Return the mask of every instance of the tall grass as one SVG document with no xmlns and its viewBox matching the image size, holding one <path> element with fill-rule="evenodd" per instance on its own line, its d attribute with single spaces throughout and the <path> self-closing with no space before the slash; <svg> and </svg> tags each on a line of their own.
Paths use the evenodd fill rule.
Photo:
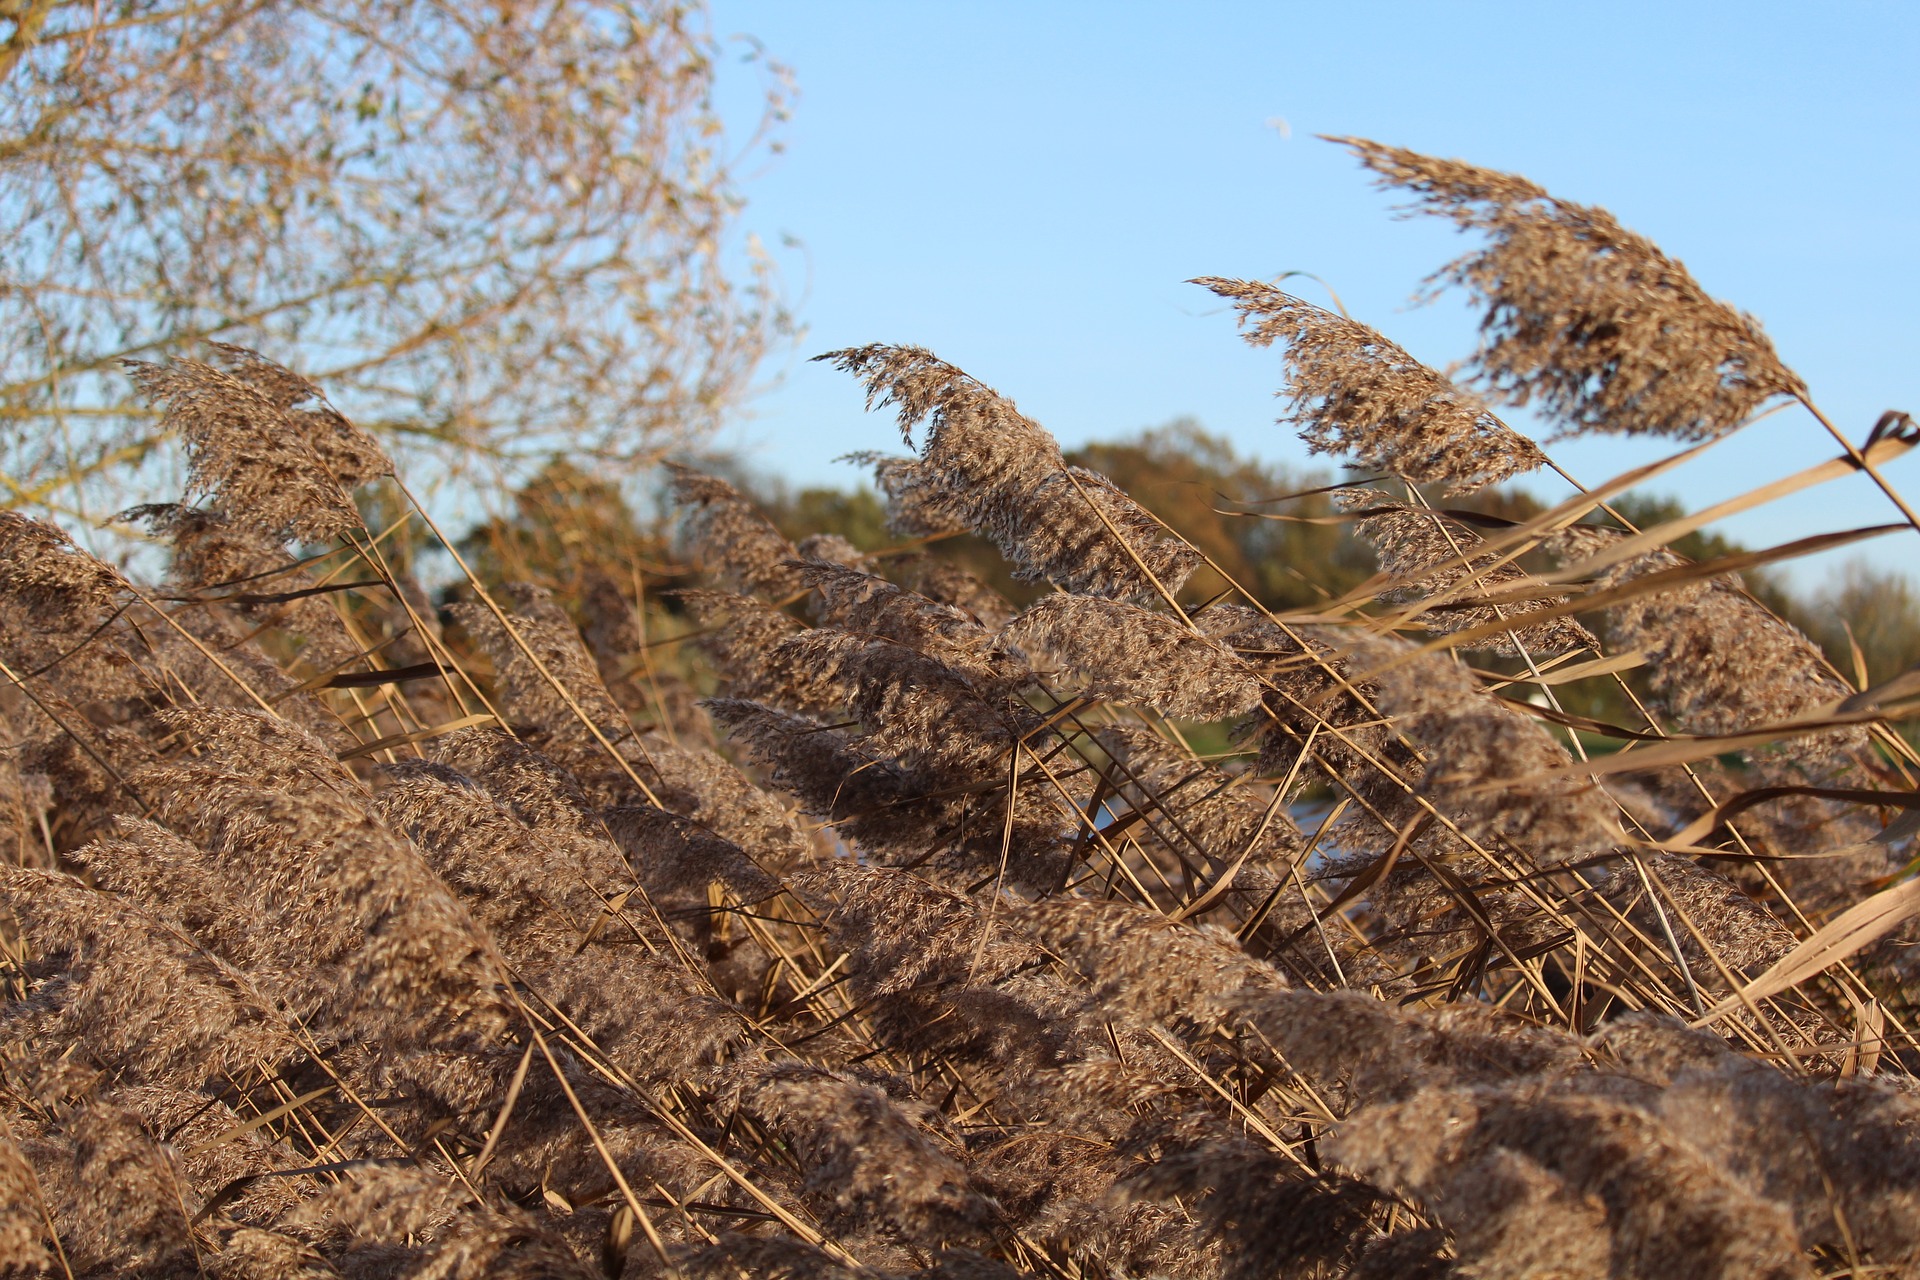
<svg viewBox="0 0 1920 1280">
<path fill-rule="evenodd" d="M 1754 322 L 1714 300 L 1648 241 L 1518 178 L 1356 142 L 1377 173 L 1488 240 L 1438 279 L 1465 285 L 1488 309 L 1473 385 L 1452 383 L 1367 327 L 1260 284 L 1213 279 L 1261 344 L 1285 343 L 1285 399 L 1309 443 L 1375 473 L 1344 510 L 1381 558 L 1374 580 L 1298 613 L 1186 588 L 1207 558 L 982 382 L 920 349 L 872 346 L 830 356 L 898 415 L 914 456 L 874 459 L 902 544 L 871 554 L 829 537 L 797 547 L 723 479 L 677 468 L 682 554 L 707 580 L 573 568 L 562 585 L 467 579 L 461 601 L 434 610 L 394 548 L 431 525 L 419 506 L 354 502 L 356 485 L 397 486 L 385 457 L 309 383 L 247 351 L 135 371 L 193 464 L 186 502 L 142 512 L 174 552 L 167 580 L 138 585 L 41 523 L 0 514 L 0 647 L 9 751 L 0 765 L 0 1270 L 49 1275 L 1079 1277 L 1920 1277 L 1920 1117 L 1912 844 L 1920 756 L 1889 726 L 1916 710 L 1915 673 L 1861 690 L 1742 589 L 1735 571 L 1858 535 L 1696 564 L 1667 549 L 1699 520 L 1631 528 L 1608 505 L 1649 467 L 1518 523 L 1469 517 L 1432 500 L 1553 464 L 1496 415 L 1499 401 L 1531 398 L 1577 430 L 1629 430 L 1712 448 L 1780 398 L 1815 403 Z M 1747 504 L 1870 469 L 1913 530 L 1883 467 L 1917 440 L 1897 416 Z M 953 530 L 982 534 L 1047 595 L 1021 610 L 925 548 Z M 1561 696 L 1594 682 L 1618 686 L 1629 723 L 1568 713 Z"/>
</svg>

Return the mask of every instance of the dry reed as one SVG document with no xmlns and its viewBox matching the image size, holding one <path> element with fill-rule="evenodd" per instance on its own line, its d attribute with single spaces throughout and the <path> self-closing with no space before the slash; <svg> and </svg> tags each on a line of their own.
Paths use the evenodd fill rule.
<svg viewBox="0 0 1920 1280">
<path fill-rule="evenodd" d="M 869 346 L 830 357 L 924 434 L 913 459 L 872 459 L 901 537 L 980 532 L 1045 594 L 1016 606 L 927 546 L 863 550 L 830 533 L 793 543 L 733 485 L 677 467 L 681 547 L 712 585 L 651 561 L 583 569 L 584 590 L 468 580 L 444 631 L 359 522 L 354 489 L 387 471 L 386 458 L 303 378 L 240 349 L 135 373 L 190 449 L 188 499 L 142 512 L 173 554 L 164 586 L 145 589 L 35 521 L 0 515 L 0 638 L 8 751 L 0 795 L 0 1272 L 98 1277 L 764 1276 L 1002 1280 L 1012 1277 L 1920 1276 L 1920 1167 L 1910 811 L 1920 759 L 1883 723 L 1914 709 L 1900 682 L 1861 696 L 1731 578 L 1655 546 L 1621 558 L 1592 498 L 1517 524 L 1431 509 L 1418 485 L 1478 488 L 1543 464 L 1546 455 L 1379 334 L 1259 284 L 1208 281 L 1238 303 L 1256 341 L 1287 344 L 1286 394 L 1312 445 L 1401 482 L 1346 511 L 1380 553 L 1375 580 L 1294 615 L 1185 585 L 1205 557 L 981 383 L 918 348 Z M 1802 392 L 1755 327 L 1610 218 L 1507 176 L 1359 143 L 1368 165 L 1492 244 L 1447 271 L 1490 308 L 1479 372 L 1497 394 L 1533 397 L 1577 427 L 1694 437 L 1725 433 L 1770 395 Z M 1597 686 L 1634 713 L 1619 725 L 1568 709 Z M 1560 555 L 1558 574 L 1518 563 L 1538 547 Z"/>
</svg>

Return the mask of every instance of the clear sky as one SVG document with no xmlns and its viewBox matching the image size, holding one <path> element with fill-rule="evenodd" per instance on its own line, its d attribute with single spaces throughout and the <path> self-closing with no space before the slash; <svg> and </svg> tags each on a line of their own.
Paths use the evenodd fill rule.
<svg viewBox="0 0 1920 1280">
<path fill-rule="evenodd" d="M 800 94 L 783 153 L 745 177 L 746 225 L 777 249 L 805 333 L 729 443 L 790 484 L 855 483 L 860 473 L 831 459 L 853 449 L 898 447 L 889 418 L 865 415 L 852 380 L 803 357 L 871 340 L 923 344 L 1004 392 L 1069 446 L 1189 416 L 1260 458 L 1305 464 L 1304 446 L 1275 419 L 1280 357 L 1239 343 L 1231 314 L 1186 279 L 1309 271 L 1336 289 L 1350 311 L 1440 368 L 1471 353 L 1474 319 L 1457 296 L 1420 308 L 1408 302 L 1423 277 L 1468 246 L 1439 221 L 1399 221 L 1350 156 L 1313 135 L 1354 134 L 1524 174 L 1565 198 L 1601 204 L 1685 262 L 1710 292 L 1756 315 L 1828 413 L 1858 440 L 1887 407 L 1920 411 L 1920 87 L 1920 6 L 1908 4 L 1532 3 L 1001 3 L 712 0 L 715 33 L 751 35 L 794 70 Z M 1831 456 L 1833 443 L 1798 409 L 1749 428 L 1664 484 L 1698 507 Z M 1867 483 L 1849 481 L 1729 523 L 1727 531 L 1754 546 L 1898 517 Z M 1648 443 L 1599 438 L 1554 446 L 1555 457 L 1589 484 L 1666 451 Z M 755 72 L 722 71 L 722 108 L 748 125 Z M 1920 533 L 1868 544 L 1877 564 L 1920 569 Z M 1893 465 L 1890 477 L 1920 498 L 1920 456 Z M 1542 436 L 1551 428 L 1514 414 L 1513 425 Z"/>
</svg>

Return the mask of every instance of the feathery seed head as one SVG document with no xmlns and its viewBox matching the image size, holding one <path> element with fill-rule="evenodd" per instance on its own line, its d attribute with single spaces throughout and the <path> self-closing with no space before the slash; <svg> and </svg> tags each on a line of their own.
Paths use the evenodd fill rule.
<svg viewBox="0 0 1920 1280">
<path fill-rule="evenodd" d="M 1490 605 L 1475 604 L 1473 599 L 1517 590 L 1533 581 L 1529 574 L 1491 553 L 1474 554 L 1485 540 L 1461 522 L 1442 513 L 1395 503 L 1377 491 L 1357 490 L 1340 495 L 1339 506 L 1356 512 L 1355 532 L 1375 547 L 1382 571 L 1391 581 L 1378 597 L 1387 603 L 1406 604 L 1441 596 L 1445 597 L 1419 616 L 1418 623 L 1432 634 L 1448 634 L 1502 621 L 1512 621 L 1513 627 L 1467 646 L 1516 657 L 1523 652 L 1537 659 L 1598 647 L 1596 639 L 1574 619 L 1562 617 L 1528 625 L 1527 614 L 1565 603 L 1566 596 L 1545 596 Z M 1449 563 L 1464 558 L 1465 564 Z"/>
<path fill-rule="evenodd" d="M 929 420 L 917 467 L 883 463 L 882 483 L 911 495 L 907 504 L 920 528 L 958 525 L 990 538 L 1015 567 L 1017 579 L 1051 581 L 1069 591 L 1132 600 L 1177 591 L 1202 560 L 1197 552 L 1164 529 L 1104 476 L 1068 465 L 1053 437 L 991 389 L 922 348 L 876 345 L 838 351 L 819 357 L 860 378 L 868 387 L 868 407 L 895 404 L 908 443 L 917 422 Z"/>
<path fill-rule="evenodd" d="M 291 406 L 318 394 L 304 380 L 248 352 L 231 373 L 191 359 L 172 359 L 165 364 L 125 361 L 133 380 L 149 399 L 164 406 L 162 429 L 180 436 L 186 444 L 189 466 L 188 496 L 212 496 L 229 520 L 274 540 L 322 541 L 361 526 L 349 490 L 378 475 L 392 474 L 392 464 L 375 442 L 330 408 L 304 412 Z"/>
<path fill-rule="evenodd" d="M 1548 460 L 1534 443 L 1505 425 L 1475 396 L 1420 363 L 1374 329 L 1310 304 L 1265 283 L 1204 277 L 1195 282 L 1234 302 L 1247 343 L 1262 347 L 1284 341 L 1287 381 L 1283 395 L 1312 452 L 1348 455 L 1352 466 L 1393 474 L 1416 484 L 1443 483 L 1451 493 L 1471 492 L 1540 468 Z"/>
<path fill-rule="evenodd" d="M 1122 602 L 1090 596 L 1054 595 L 1036 602 L 1000 630 L 999 641 L 1061 663 L 1085 682 L 1089 694 L 1119 703 L 1146 706 L 1166 715 L 1196 720 L 1223 720 L 1246 713 L 1259 703 L 1261 691 L 1257 676 L 1231 649 L 1178 623 L 1174 618 Z"/>
<path fill-rule="evenodd" d="M 1433 279 L 1465 287 L 1485 310 L 1474 370 L 1494 392 L 1517 405 L 1536 401 L 1574 433 L 1595 431 L 1664 435 L 1683 440 L 1707 439 L 1739 426 L 1763 401 L 1804 391 L 1802 380 L 1782 363 L 1756 320 L 1710 297 L 1680 264 L 1599 208 L 1559 200 L 1524 178 L 1355 138 L 1337 138 L 1378 175 L 1379 185 L 1412 192 L 1417 210 L 1449 218 L 1461 229 L 1486 232 L 1490 244 L 1442 269 Z"/>
<path fill-rule="evenodd" d="M 796 594 L 801 589 L 788 563 L 796 557 L 796 549 L 762 512 L 730 483 L 681 464 L 669 463 L 674 501 L 681 509 L 681 535 L 699 567 L 735 589 L 774 603 Z"/>
</svg>

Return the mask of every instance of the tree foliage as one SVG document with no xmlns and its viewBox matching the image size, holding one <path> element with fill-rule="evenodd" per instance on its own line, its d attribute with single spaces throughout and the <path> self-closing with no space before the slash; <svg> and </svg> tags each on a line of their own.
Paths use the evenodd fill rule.
<svg viewBox="0 0 1920 1280">
<path fill-rule="evenodd" d="M 695 6 L 664 0 L 500 0 L 477 6 L 442 0 L 109 0 L 16 0 L 1 11 L 0 150 L 0 413 L 12 421 L 4 460 L 12 504 L 98 518 L 89 501 L 112 496 L 115 468 L 152 450 L 157 436 L 118 369 L 120 359 L 219 338 L 274 352 L 299 344 L 305 366 L 357 419 L 445 462 L 541 457 L 563 446 L 573 457 L 628 461 L 699 436 L 742 391 L 780 313 L 762 258 L 730 241 L 739 200 L 712 93 L 716 49 Z M 784 114 L 783 73 L 769 67 L 766 126 Z"/>
</svg>

